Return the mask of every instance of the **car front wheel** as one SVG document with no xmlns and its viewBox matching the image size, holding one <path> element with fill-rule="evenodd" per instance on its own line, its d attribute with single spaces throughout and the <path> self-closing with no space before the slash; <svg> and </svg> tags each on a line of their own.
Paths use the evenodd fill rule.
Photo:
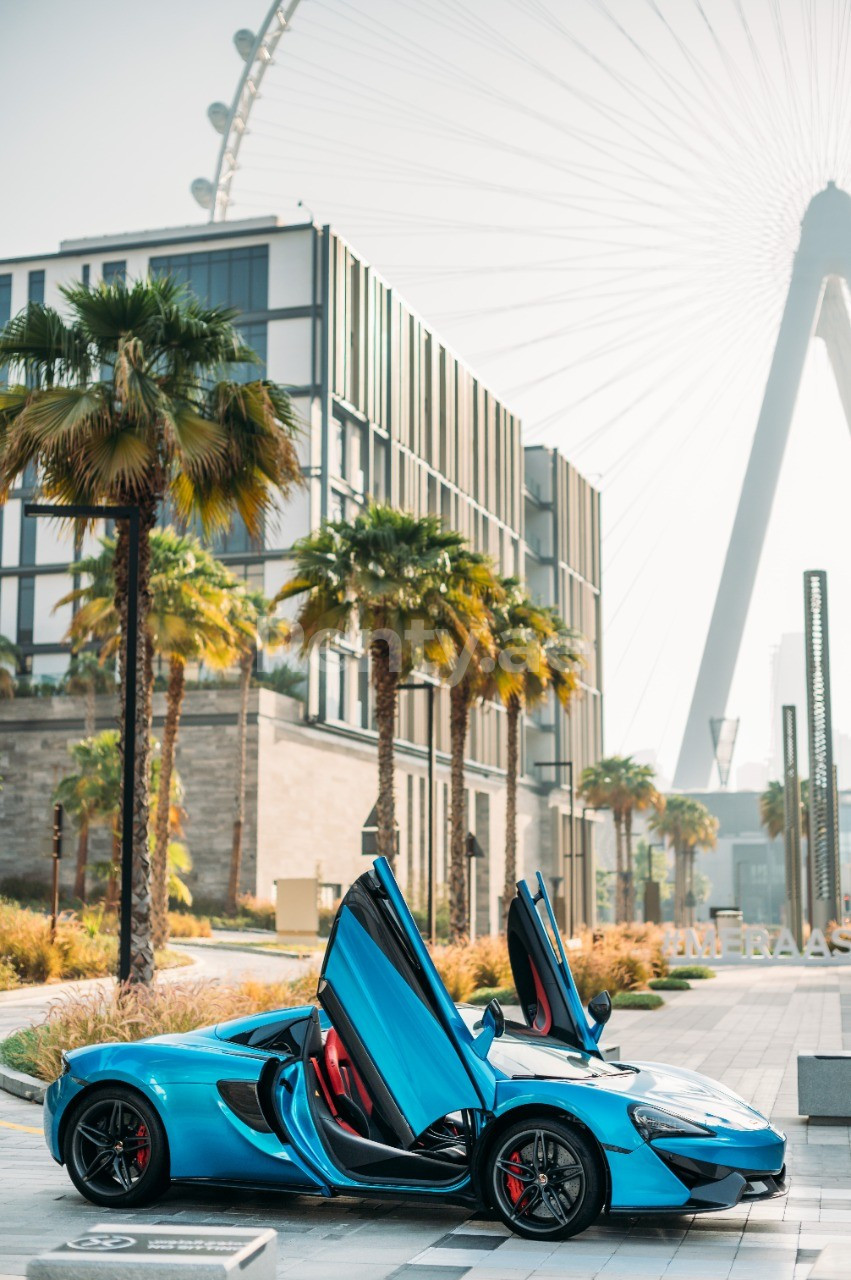
<svg viewBox="0 0 851 1280">
<path fill-rule="evenodd" d="M 118 1086 L 104 1086 L 86 1097 L 70 1118 L 63 1142 L 63 1155 L 71 1179 L 83 1196 L 99 1206 L 125 1208 L 142 1206 L 156 1200 L 169 1186 L 169 1159 L 165 1132 L 156 1111 L 145 1099 L 131 1090 Z"/>
<path fill-rule="evenodd" d="M 591 1144 L 579 1129 L 548 1116 L 518 1122 L 499 1136 L 489 1159 L 488 1176 L 491 1202 L 502 1220 L 512 1231 L 526 1238 L 560 1240 L 574 1236 L 588 1227 L 599 1215 L 604 1199 L 604 1183 L 597 1156 Z"/>
</svg>

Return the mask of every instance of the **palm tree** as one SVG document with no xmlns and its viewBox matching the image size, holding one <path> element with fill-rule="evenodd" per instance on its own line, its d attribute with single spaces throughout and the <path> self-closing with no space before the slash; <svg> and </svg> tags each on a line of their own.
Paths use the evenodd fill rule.
<svg viewBox="0 0 851 1280">
<path fill-rule="evenodd" d="M 625 849 L 625 882 L 624 905 L 626 920 L 631 922 L 636 918 L 635 884 L 633 864 L 632 826 L 634 812 L 644 812 L 651 808 L 658 812 L 664 808 L 665 801 L 655 785 L 655 770 L 649 765 L 638 764 L 628 757 L 625 771 L 626 795 L 627 802 L 623 810 Z"/>
<path fill-rule="evenodd" d="M 90 828 L 96 825 L 108 826 L 112 833 L 113 851 L 107 897 L 112 903 L 117 889 L 116 869 L 119 856 L 118 817 L 120 802 L 121 775 L 117 731 L 106 730 L 97 735 L 85 737 L 68 748 L 77 770 L 60 779 L 53 798 L 61 804 L 79 829 L 75 873 L 74 896 L 82 901 L 86 900 L 86 877 Z"/>
<path fill-rule="evenodd" d="M 243 851 L 247 760 L 248 702 L 256 655 L 262 649 L 272 652 L 289 643 L 291 632 L 289 622 L 275 615 L 276 604 L 261 592 L 238 586 L 230 595 L 228 606 L 240 676 L 240 697 L 238 717 L 238 757 L 231 858 L 226 905 L 229 914 L 237 913 Z"/>
<path fill-rule="evenodd" d="M 600 760 L 583 771 L 577 793 L 591 808 L 601 810 L 608 809 L 612 811 L 616 841 L 615 914 L 616 923 L 626 920 L 626 878 L 624 848 L 625 815 L 630 803 L 628 777 L 631 761 L 630 757 L 612 756 Z"/>
<path fill-rule="evenodd" d="M 648 823 L 649 829 L 669 840 L 675 851 L 675 884 L 674 905 L 675 923 L 679 925 L 693 923 L 694 862 L 697 848 L 713 849 L 717 841 L 719 822 L 701 802 L 687 796 L 673 794 L 667 797 L 663 808 L 651 815 Z"/>
<path fill-rule="evenodd" d="M 0 699 L 10 699 L 14 697 L 15 686 L 14 675 L 19 657 L 19 652 L 17 648 L 7 637 L 0 635 Z"/>
<path fill-rule="evenodd" d="M 146 642 L 149 651 L 168 662 L 169 672 L 161 755 L 157 775 L 167 789 L 171 786 L 185 687 L 186 662 L 202 662 L 214 668 L 227 667 L 235 657 L 234 632 L 227 617 L 228 593 L 236 588 L 235 578 L 191 534 L 180 534 L 170 527 L 153 529 L 149 536 L 151 566 L 150 585 L 151 606 L 148 614 Z M 103 661 L 116 651 L 120 642 L 118 613 L 115 607 L 115 541 L 104 537 L 99 555 L 85 558 L 70 567 L 75 576 L 86 577 L 84 585 L 65 595 L 56 607 L 73 602 L 78 606 L 66 637 L 77 645 L 92 640 L 100 642 Z M 152 850 L 151 918 L 154 949 L 164 948 L 168 939 L 168 856 L 169 834 L 167 809 L 161 809 L 153 827 L 155 838 Z"/>
<path fill-rule="evenodd" d="M 449 555 L 450 564 L 437 632 L 425 643 L 424 654 L 429 663 L 449 686 L 450 718 L 450 851 L 449 876 L 450 942 L 460 942 L 469 935 L 469 906 L 467 902 L 465 781 L 464 763 L 470 711 L 476 701 L 486 696 L 500 672 L 494 658 L 490 610 L 504 593 L 487 557 L 459 545 Z"/>
<path fill-rule="evenodd" d="M 785 831 L 785 789 L 783 783 L 776 781 L 770 781 L 765 791 L 760 795 L 759 804 L 760 820 L 770 839 L 774 840 Z"/>
<path fill-rule="evenodd" d="M 582 660 L 578 635 L 568 628 L 553 609 L 535 604 L 516 578 L 503 579 L 504 598 L 494 609 L 493 632 L 497 656 L 491 695 L 498 697 L 506 709 L 507 753 L 506 797 L 506 843 L 503 900 L 503 926 L 516 888 L 517 872 L 517 840 L 516 823 L 519 762 L 519 728 L 521 715 L 543 703 L 551 690 L 563 707 L 567 707 L 578 686 L 578 670 Z"/>
<path fill-rule="evenodd" d="M 94 737 L 95 729 L 96 695 L 115 692 L 115 680 L 112 670 L 101 662 L 95 653 L 88 651 L 73 654 L 68 670 L 63 678 L 61 686 L 64 692 L 71 696 L 83 696 L 86 700 L 85 727 L 85 738 Z M 114 577 L 110 577 L 111 587 L 114 596 Z"/>
<path fill-rule="evenodd" d="M 417 517 L 385 505 L 371 504 L 350 522 L 330 522 L 295 545 L 295 574 L 278 595 L 277 600 L 305 596 L 296 618 L 303 632 L 303 647 L 306 652 L 314 639 L 327 639 L 329 633 L 354 629 L 367 635 L 378 733 L 378 767 L 377 840 L 379 853 L 393 863 L 395 856 L 395 804 L 393 743 L 396 723 L 398 686 L 421 656 L 425 632 L 442 618 L 443 597 L 450 574 L 450 556 L 465 544 L 461 534 L 446 529 L 436 516 Z"/>
<path fill-rule="evenodd" d="M 133 825 L 131 981 L 149 983 L 154 975 L 150 925 L 150 863 L 148 847 L 149 769 L 152 669 L 144 636 L 151 603 L 149 533 L 166 498 L 183 521 L 198 516 L 205 531 L 227 525 L 236 510 L 253 536 L 261 534 L 264 514 L 280 491 L 288 492 L 301 476 L 294 443 L 295 421 L 291 402 L 282 387 L 260 380 L 242 384 L 221 378 L 222 369 L 256 358 L 241 342 L 230 309 L 203 306 L 167 277 L 129 283 L 119 280 L 92 288 L 78 283 L 62 288 L 68 319 L 51 307 L 32 303 L 0 332 L 0 365 L 7 365 L 21 383 L 0 391 L 0 502 L 26 466 L 36 466 L 44 496 L 61 503 L 111 503 L 138 508 L 141 536 L 138 591 L 140 607 L 137 671 L 127 672 L 128 522 L 117 522 L 115 606 L 120 617 L 120 679 L 136 679 L 139 691 L 135 726 L 124 725 L 121 699 L 121 745 L 133 732 L 136 750 L 132 803 Z"/>
</svg>

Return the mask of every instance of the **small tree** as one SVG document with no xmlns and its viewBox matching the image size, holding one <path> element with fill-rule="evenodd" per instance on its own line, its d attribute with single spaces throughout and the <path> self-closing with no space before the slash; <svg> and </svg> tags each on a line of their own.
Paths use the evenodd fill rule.
<svg viewBox="0 0 851 1280">
<path fill-rule="evenodd" d="M 238 382 L 222 379 L 222 371 L 258 358 L 244 346 L 234 325 L 235 311 L 202 305 L 168 277 L 128 283 L 118 280 L 92 288 L 78 283 L 61 289 L 69 315 L 33 302 L 0 332 L 0 361 L 20 383 L 0 390 L 0 502 L 26 467 L 35 466 L 42 494 L 60 503 L 113 504 L 136 507 L 140 520 L 138 660 L 135 672 L 127 670 L 129 522 L 117 522 L 115 606 L 120 622 L 119 680 L 135 680 L 139 690 L 135 726 L 124 726 L 121 698 L 121 745 L 132 732 L 137 746 L 132 796 L 124 797 L 133 814 L 131 982 L 149 983 L 154 976 L 150 916 L 150 857 L 148 845 L 149 752 L 152 688 L 150 653 L 145 641 L 151 599 L 149 534 L 167 497 L 182 521 L 198 516 L 206 530 L 226 526 L 237 511 L 251 534 L 260 536 L 265 513 L 301 479 L 292 406 L 285 389 L 267 381 Z"/>
<path fill-rule="evenodd" d="M 652 831 L 668 839 L 675 851 L 675 886 L 674 903 L 675 923 L 680 925 L 693 923 L 693 905 L 695 884 L 694 871 L 696 851 L 700 848 L 707 849 L 714 848 L 717 841 L 718 821 L 701 802 L 687 796 L 674 794 L 667 796 L 665 806 L 651 815 L 648 825 Z"/>
<path fill-rule="evenodd" d="M 62 690 L 70 696 L 83 696 L 86 701 L 85 724 L 85 736 L 90 739 L 95 733 L 96 695 L 113 693 L 115 689 L 115 679 L 111 667 L 101 662 L 96 654 L 90 651 L 76 652 L 72 657 L 68 670 L 62 680 Z M 111 582 L 112 595 L 114 598 L 114 577 Z"/>
<path fill-rule="evenodd" d="M 600 810 L 611 809 L 615 830 L 616 850 L 615 899 L 614 913 L 616 922 L 623 922 L 626 918 L 626 877 L 624 849 L 625 814 L 630 803 L 627 777 L 630 763 L 630 757 L 615 756 L 603 758 L 583 771 L 577 792 L 589 807 Z"/>
<path fill-rule="evenodd" d="M 395 819 L 394 742 L 399 684 L 421 658 L 425 633 L 441 618 L 443 599 L 451 569 L 450 556 L 465 545 L 461 535 L 445 528 L 437 516 L 417 517 L 385 505 L 371 504 L 350 522 L 340 521 L 327 524 L 296 544 L 294 574 L 276 599 L 303 597 L 296 620 L 302 629 L 305 653 L 315 639 L 326 640 L 334 633 L 355 632 L 367 634 L 378 736 L 378 850 L 392 865 L 395 859 Z"/>
<path fill-rule="evenodd" d="M 117 731 L 106 730 L 70 745 L 68 749 L 76 770 L 62 778 L 55 791 L 54 800 L 62 804 L 78 831 L 74 891 L 74 896 L 85 902 L 90 830 L 94 826 L 104 826 L 110 829 L 112 837 L 112 853 L 107 898 L 112 903 L 117 885 L 115 872 L 120 859 L 118 823 L 121 789 L 121 775 Z"/>
</svg>

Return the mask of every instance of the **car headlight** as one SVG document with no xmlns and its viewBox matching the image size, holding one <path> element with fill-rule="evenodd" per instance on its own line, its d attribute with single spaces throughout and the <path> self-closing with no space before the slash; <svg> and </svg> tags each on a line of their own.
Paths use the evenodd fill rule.
<svg viewBox="0 0 851 1280">
<path fill-rule="evenodd" d="M 648 1105 L 639 1104 L 631 1107 L 629 1113 L 633 1123 L 644 1140 L 649 1141 L 656 1138 L 697 1137 L 714 1136 L 713 1131 L 689 1116 Z"/>
</svg>

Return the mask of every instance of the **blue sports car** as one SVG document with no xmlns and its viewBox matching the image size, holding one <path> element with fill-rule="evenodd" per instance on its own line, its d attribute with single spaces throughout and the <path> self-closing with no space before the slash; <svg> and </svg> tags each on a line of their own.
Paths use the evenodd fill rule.
<svg viewBox="0 0 851 1280">
<path fill-rule="evenodd" d="M 557 1240 L 578 1234 L 606 1211 L 613 1213 L 690 1213 L 717 1210 L 785 1191 L 785 1138 L 760 1113 L 722 1086 L 692 1072 L 660 1064 L 607 1062 L 597 1045 L 612 1004 L 605 992 L 583 1010 L 540 874 L 535 895 L 522 881 L 508 913 L 508 946 L 524 1024 L 506 1021 L 496 1000 L 483 1011 L 452 1003 L 387 863 L 380 859 L 351 886 L 340 907 L 326 949 L 315 1007 L 268 1012 L 188 1033 L 73 1050 L 46 1096 L 45 1127 L 49 1149 L 83 1195 L 98 1205 L 123 1209 L 154 1201 L 171 1183 L 216 1184 L 321 1196 L 438 1197 L 490 1210 L 520 1236 Z"/>
</svg>

